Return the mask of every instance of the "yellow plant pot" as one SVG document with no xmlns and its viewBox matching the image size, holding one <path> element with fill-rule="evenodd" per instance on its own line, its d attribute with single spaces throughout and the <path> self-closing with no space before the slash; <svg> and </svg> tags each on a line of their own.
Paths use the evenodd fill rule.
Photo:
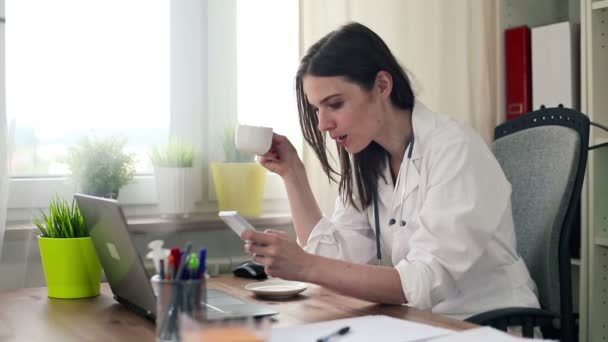
<svg viewBox="0 0 608 342">
<path fill-rule="evenodd" d="M 48 238 L 39 236 L 38 238 L 40 251 L 48 290 L 48 296 L 52 298 L 83 298 L 97 296 L 100 292 L 100 281 L 102 269 L 94 246 L 90 237 L 74 238 Z"/>
<path fill-rule="evenodd" d="M 244 216 L 259 216 L 262 211 L 262 207 L 266 177 L 266 169 L 256 163 L 212 163 L 211 167 L 219 209 L 222 211 L 227 211 L 232 210 L 237 211 Z"/>
</svg>

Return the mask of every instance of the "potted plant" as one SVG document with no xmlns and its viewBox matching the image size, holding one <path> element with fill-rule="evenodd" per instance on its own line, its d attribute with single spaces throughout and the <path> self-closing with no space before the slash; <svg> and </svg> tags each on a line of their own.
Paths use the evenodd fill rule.
<svg viewBox="0 0 608 342">
<path fill-rule="evenodd" d="M 82 140 L 76 145 L 70 148 L 68 155 L 67 162 L 72 173 L 72 177 L 80 187 L 82 193 L 100 197 L 116 199 L 118 196 L 120 188 L 129 183 L 133 179 L 135 172 L 135 158 L 133 154 L 125 153 L 123 150 L 127 140 L 114 137 L 104 138 L 91 138 L 87 137 Z"/>
<path fill-rule="evenodd" d="M 164 216 L 180 216 L 185 217 L 190 213 L 194 211 L 196 195 L 194 190 L 195 178 L 196 174 L 193 165 L 195 154 L 195 149 L 192 145 L 176 140 L 170 140 L 166 146 L 154 148 L 150 154 L 151 161 L 154 166 L 158 200 L 160 213 Z"/>
<path fill-rule="evenodd" d="M 99 295 L 100 291 L 101 266 L 92 241 L 88 234 L 81 212 L 73 199 L 71 205 L 67 201 L 58 197 L 51 201 L 48 216 L 43 211 L 41 219 L 34 218 L 33 223 L 37 226 L 41 233 L 38 237 L 40 252 L 48 290 L 48 296 L 54 298 L 85 298 Z"/>
<path fill-rule="evenodd" d="M 215 162 L 211 163 L 212 176 L 218 203 L 219 210 L 233 210 L 237 211 L 244 216 L 259 216 L 262 211 L 263 198 L 266 179 L 266 170 L 254 160 L 254 155 L 242 153 L 235 147 L 235 125 L 230 125 L 224 131 L 222 142 L 225 159 L 225 162 Z"/>
</svg>

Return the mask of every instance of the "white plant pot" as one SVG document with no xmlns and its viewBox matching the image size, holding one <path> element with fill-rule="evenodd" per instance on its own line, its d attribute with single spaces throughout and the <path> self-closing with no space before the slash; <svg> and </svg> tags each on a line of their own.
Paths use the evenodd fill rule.
<svg viewBox="0 0 608 342">
<path fill-rule="evenodd" d="M 155 167 L 155 173 L 157 193 L 159 209 L 161 215 L 168 216 L 185 216 L 194 211 L 196 197 L 195 172 L 193 167 L 187 168 Z"/>
</svg>

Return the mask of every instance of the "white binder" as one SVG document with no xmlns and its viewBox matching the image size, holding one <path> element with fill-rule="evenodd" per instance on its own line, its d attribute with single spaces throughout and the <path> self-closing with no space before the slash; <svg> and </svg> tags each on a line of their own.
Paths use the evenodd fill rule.
<svg viewBox="0 0 608 342">
<path fill-rule="evenodd" d="M 537 110 L 543 105 L 547 107 L 556 107 L 560 104 L 568 108 L 579 109 L 579 100 L 578 96 L 580 79 L 577 27 L 569 22 L 564 22 L 545 26 L 532 28 L 531 35 L 532 53 L 532 88 L 533 110 Z"/>
</svg>

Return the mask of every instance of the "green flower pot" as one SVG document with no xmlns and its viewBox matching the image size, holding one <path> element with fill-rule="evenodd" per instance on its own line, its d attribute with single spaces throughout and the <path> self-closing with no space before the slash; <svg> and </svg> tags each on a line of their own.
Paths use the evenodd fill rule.
<svg viewBox="0 0 608 342">
<path fill-rule="evenodd" d="M 38 238 L 42 262 L 45 274 L 48 291 L 48 296 L 52 298 L 83 298 L 97 296 L 100 292 L 101 265 L 90 237 L 72 238 L 48 238 L 39 236 Z"/>
</svg>

